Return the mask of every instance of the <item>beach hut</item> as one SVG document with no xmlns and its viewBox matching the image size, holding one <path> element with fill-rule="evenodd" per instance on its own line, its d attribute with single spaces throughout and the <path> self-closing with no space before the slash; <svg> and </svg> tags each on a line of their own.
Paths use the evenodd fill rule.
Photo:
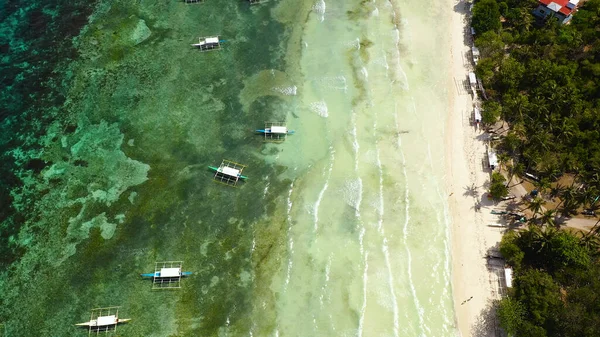
<svg viewBox="0 0 600 337">
<path fill-rule="evenodd" d="M 244 180 L 248 178 L 242 174 L 243 169 L 247 166 L 231 161 L 227 160 L 223 160 L 220 166 L 218 167 L 209 166 L 209 169 L 215 172 L 213 179 L 215 181 L 226 185 L 235 187 L 239 180 Z"/>
<path fill-rule="evenodd" d="M 512 288 L 513 272 L 512 268 L 505 268 L 504 270 L 506 287 L 508 288 Z"/>
<path fill-rule="evenodd" d="M 480 54 L 480 52 L 478 48 L 474 46 L 470 49 L 472 49 L 472 55 L 474 64 L 477 65 L 479 60 Z"/>
<path fill-rule="evenodd" d="M 469 83 L 471 86 L 471 87 L 475 88 L 477 84 L 477 81 L 476 76 L 474 72 L 469 72 L 468 75 Z"/>
<path fill-rule="evenodd" d="M 92 309 L 90 319 L 88 322 L 80 323 L 76 324 L 76 326 L 88 327 L 88 335 L 90 336 L 93 334 L 98 335 L 102 333 L 116 332 L 117 326 L 118 324 L 125 323 L 132 319 L 123 319 L 119 318 L 119 308 L 121 307 L 115 306 L 111 307 L 99 308 Z"/>
<path fill-rule="evenodd" d="M 294 131 L 288 129 L 285 122 L 265 122 L 264 129 L 255 130 L 257 133 L 264 134 L 265 140 L 266 141 L 280 142 L 285 140 L 286 136 L 290 134 L 294 134 Z"/>
<path fill-rule="evenodd" d="M 476 129 L 478 129 L 482 120 L 481 112 L 479 108 L 480 107 L 475 106 L 474 108 L 473 115 L 474 122 Z"/>
<path fill-rule="evenodd" d="M 488 161 L 490 169 L 493 170 L 498 166 L 498 161 L 496 153 L 491 149 L 488 149 Z"/>
<path fill-rule="evenodd" d="M 221 48 L 221 41 L 219 36 L 211 36 L 207 37 L 200 37 L 198 43 L 192 44 L 193 47 L 197 48 L 202 52 L 216 50 L 220 50 Z"/>
<path fill-rule="evenodd" d="M 141 274 L 141 277 L 146 278 L 152 278 L 153 284 L 153 289 L 176 289 L 181 288 L 181 278 L 192 274 L 192 272 L 186 272 L 182 271 L 182 261 L 162 261 L 160 262 L 155 262 L 155 271 L 152 273 L 147 273 Z"/>
</svg>

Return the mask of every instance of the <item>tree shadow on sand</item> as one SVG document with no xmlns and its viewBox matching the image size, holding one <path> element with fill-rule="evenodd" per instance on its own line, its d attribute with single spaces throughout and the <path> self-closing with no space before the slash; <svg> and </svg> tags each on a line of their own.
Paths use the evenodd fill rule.
<svg viewBox="0 0 600 337">
<path fill-rule="evenodd" d="M 486 306 L 479 314 L 477 318 L 475 323 L 472 328 L 471 335 L 474 337 L 507 337 L 506 333 L 499 327 L 498 322 L 496 315 L 496 310 L 497 302 L 490 300 L 486 305 Z"/>
<path fill-rule="evenodd" d="M 471 186 L 467 186 L 464 188 L 464 192 L 463 195 L 469 197 L 478 198 L 479 194 L 478 190 L 477 192 L 477 188 L 473 183 Z"/>
</svg>

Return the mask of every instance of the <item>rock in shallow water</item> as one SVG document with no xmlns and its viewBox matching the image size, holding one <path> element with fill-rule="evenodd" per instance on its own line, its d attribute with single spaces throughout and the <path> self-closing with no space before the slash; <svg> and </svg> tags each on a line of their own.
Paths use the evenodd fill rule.
<svg viewBox="0 0 600 337">
<path fill-rule="evenodd" d="M 147 39 L 152 35 L 151 31 L 148 27 L 143 19 L 140 19 L 137 24 L 131 36 L 131 38 L 135 45 L 141 43 Z"/>
</svg>

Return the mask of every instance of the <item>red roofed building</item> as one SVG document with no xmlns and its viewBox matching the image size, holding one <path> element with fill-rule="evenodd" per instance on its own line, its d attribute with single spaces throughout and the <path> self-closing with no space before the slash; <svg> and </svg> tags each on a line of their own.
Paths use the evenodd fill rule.
<svg viewBox="0 0 600 337">
<path fill-rule="evenodd" d="M 564 24 L 570 21 L 575 11 L 576 11 L 579 0 L 539 0 L 539 6 L 532 13 L 538 18 L 545 19 L 552 16 L 557 18 L 560 23 Z"/>
</svg>

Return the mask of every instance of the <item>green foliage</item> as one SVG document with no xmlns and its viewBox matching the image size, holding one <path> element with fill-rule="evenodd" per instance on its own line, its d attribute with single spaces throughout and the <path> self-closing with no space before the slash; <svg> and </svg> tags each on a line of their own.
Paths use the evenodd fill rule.
<svg viewBox="0 0 600 337">
<path fill-rule="evenodd" d="M 500 18 L 501 14 L 500 11 L 500 7 L 495 0 L 482 0 L 477 2 L 476 2 L 473 8 L 472 25 L 478 35 L 489 31 L 498 31 L 501 26 Z"/>
<path fill-rule="evenodd" d="M 500 323 L 504 328 L 507 333 L 513 335 L 517 333 L 523 324 L 524 318 L 526 312 L 522 304 L 517 300 L 513 299 L 509 297 L 505 297 L 499 302 L 498 306 L 497 313 Z"/>
<path fill-rule="evenodd" d="M 500 251 L 502 255 L 506 260 L 509 264 L 519 270 L 522 261 L 525 255 L 519 246 L 515 241 L 517 237 L 514 232 L 510 232 L 503 236 L 500 246 Z"/>
<path fill-rule="evenodd" d="M 493 108 L 485 110 L 483 116 L 485 122 L 492 122 L 498 114 L 511 126 L 513 131 L 501 147 L 526 167 L 528 172 L 555 179 L 566 173 L 577 173 L 583 176 L 600 171 L 600 51 L 598 27 L 600 27 L 600 0 L 591 0 L 584 2 L 569 25 L 561 25 L 555 20 L 549 20 L 542 25 L 536 24 L 531 12 L 537 5 L 537 1 L 531 0 L 524 1 L 508 0 L 498 3 L 493 0 L 483 0 L 474 5 L 473 26 L 478 32 L 475 42 L 482 53 L 476 71 L 478 75 L 484 82 L 488 95 L 494 103 L 486 103 Z M 507 20 L 501 27 L 498 20 L 500 13 Z M 576 210 L 578 203 L 565 205 Z"/>
<path fill-rule="evenodd" d="M 483 123 L 488 125 L 496 123 L 500 117 L 502 112 L 502 106 L 498 103 L 494 101 L 485 101 L 484 104 L 482 112 L 482 121 Z"/>
<path fill-rule="evenodd" d="M 490 194 L 494 200 L 499 200 L 503 197 L 508 196 L 508 189 L 505 184 L 506 180 L 504 176 L 497 172 L 493 172 L 492 174 L 490 188 Z"/>
<path fill-rule="evenodd" d="M 591 337 L 600 335 L 600 261 L 597 256 L 600 246 L 598 240 L 589 240 L 594 236 L 588 235 L 581 238 L 571 233 L 548 228 L 543 230 L 537 227 L 531 226 L 524 231 L 508 233 L 503 238 L 499 249 L 509 264 L 514 267 L 514 279 L 512 292 L 499 303 L 497 314 L 501 324 L 507 332 L 516 336 L 532 336 Z"/>
</svg>

